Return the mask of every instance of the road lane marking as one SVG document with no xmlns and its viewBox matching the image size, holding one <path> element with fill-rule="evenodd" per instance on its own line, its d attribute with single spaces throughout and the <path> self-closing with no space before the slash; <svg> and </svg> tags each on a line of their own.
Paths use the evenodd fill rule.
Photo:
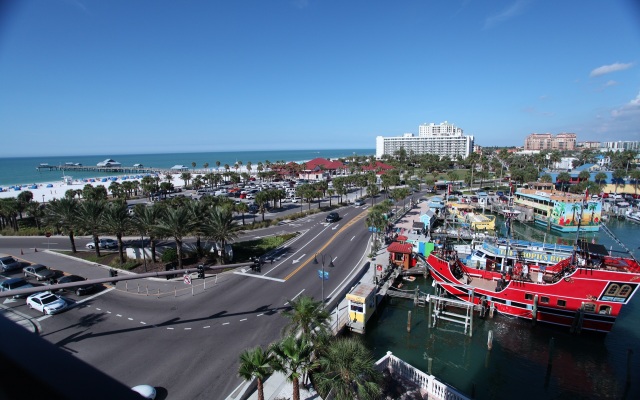
<svg viewBox="0 0 640 400">
<path fill-rule="evenodd" d="M 202 328 L 206 329 L 211 327 L 210 326 L 205 326 Z"/>
<path fill-rule="evenodd" d="M 285 280 L 277 278 L 269 277 L 262 275 L 251 274 L 238 271 L 234 271 L 233 273 L 237 275 L 244 275 L 244 276 L 256 278 L 269 280 L 278 282 L 282 283 L 286 281 Z"/>
<path fill-rule="evenodd" d="M 296 299 L 296 298 L 302 294 L 305 290 L 306 289 L 302 289 L 302 291 L 301 291 L 295 296 L 290 300 L 292 301 Z M 288 301 L 284 303 L 284 307 L 285 306 L 289 304 L 289 301 Z"/>
<path fill-rule="evenodd" d="M 115 315 L 118 317 L 122 317 L 122 315 L 118 314 Z"/>
<path fill-rule="evenodd" d="M 258 314 L 257 317 L 263 316 L 265 314 L 262 313 L 260 314 Z"/>
<path fill-rule="evenodd" d="M 240 322 L 246 321 L 248 319 L 246 318 L 242 319 L 241 318 Z"/>
<path fill-rule="evenodd" d="M 347 223 L 326 242 L 320 249 L 316 251 L 316 254 L 321 252 L 327 247 L 344 231 L 362 219 L 365 218 L 368 213 L 366 212 L 362 212 Z M 286 281 L 288 280 L 301 270 L 304 267 L 310 263 L 314 259 L 315 255 L 310 257 L 283 279 Z"/>
<path fill-rule="evenodd" d="M 354 241 L 352 240 L 357 236 L 353 236 L 350 240 L 350 241 Z"/>
<path fill-rule="evenodd" d="M 231 324 L 228 322 L 226 322 L 222 324 L 223 326 L 226 325 Z"/>
<path fill-rule="evenodd" d="M 128 320 L 133 321 L 133 318 L 128 318 Z"/>
<path fill-rule="evenodd" d="M 166 329 L 170 330 L 174 330 L 174 328 L 172 327 L 167 327 Z"/>
<path fill-rule="evenodd" d="M 111 312 L 109 311 L 106 312 L 109 314 L 111 314 Z"/>
<path fill-rule="evenodd" d="M 101 311 L 101 309 L 100 308 L 96 308 L 97 311 Z M 87 307 L 92 307 L 90 305 Z"/>
<path fill-rule="evenodd" d="M 141 324 L 146 325 L 146 323 L 142 321 L 140 321 Z"/>
<path fill-rule="evenodd" d="M 266 275 L 278 268 L 286 262 L 292 257 L 294 256 L 301 251 L 307 246 L 311 243 L 319 236 L 328 228 L 328 226 L 323 229 L 315 236 L 312 238 L 299 249 L 288 257 L 283 260 L 283 261 L 267 272 L 264 274 Z M 308 231 L 308 229 L 305 233 L 305 235 Z"/>
<path fill-rule="evenodd" d="M 185 330 L 190 330 L 193 328 L 188 327 L 186 328 L 183 329 Z"/>
<path fill-rule="evenodd" d="M 42 321 L 51 317 L 51 315 L 45 315 L 43 316 L 38 318 L 35 320 L 39 322 Z"/>
</svg>

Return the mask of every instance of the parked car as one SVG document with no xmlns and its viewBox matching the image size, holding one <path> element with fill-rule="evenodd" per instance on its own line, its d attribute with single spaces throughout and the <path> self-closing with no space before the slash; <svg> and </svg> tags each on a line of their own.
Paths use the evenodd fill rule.
<svg viewBox="0 0 640 400">
<path fill-rule="evenodd" d="M 354 202 L 355 207 L 356 206 L 363 206 L 365 204 L 364 200 L 360 199 L 359 199 Z"/>
<path fill-rule="evenodd" d="M 0 282 L 0 292 L 15 290 L 22 289 L 32 288 L 34 286 L 29 283 L 23 278 L 12 278 L 4 281 Z M 27 295 L 17 295 L 13 297 L 24 297 Z"/>
<path fill-rule="evenodd" d="M 30 277 L 28 276 L 34 277 L 38 280 L 48 280 L 54 278 L 56 274 L 56 272 L 52 270 L 41 264 L 34 264 L 23 268 L 25 278 Z"/>
<path fill-rule="evenodd" d="M 21 268 L 22 266 L 21 262 L 17 261 L 17 260 L 10 256 L 0 257 L 0 267 L 2 271 L 2 272 L 6 272 L 17 269 Z"/>
<path fill-rule="evenodd" d="M 340 218 L 338 213 L 336 212 L 332 212 L 328 214 L 326 218 L 326 222 L 331 223 L 338 221 Z"/>
<path fill-rule="evenodd" d="M 112 239 L 99 239 L 99 248 L 102 249 L 111 249 L 116 248 L 118 247 L 118 243 L 116 240 Z M 91 243 L 87 243 L 85 247 L 89 249 L 94 249 L 95 247 L 94 242 L 89 242 Z"/>
<path fill-rule="evenodd" d="M 55 314 L 62 311 L 67 308 L 67 304 L 65 300 L 54 294 L 47 292 L 40 292 L 42 293 L 31 294 L 27 299 L 27 303 L 28 307 L 34 309 L 43 313 L 49 315 Z"/>
<path fill-rule="evenodd" d="M 75 294 L 79 296 L 87 294 L 96 291 L 99 285 L 93 284 L 89 284 L 76 287 L 63 289 L 58 289 L 65 291 L 75 292 Z M 58 280 L 56 284 L 63 284 L 68 283 L 81 282 L 87 280 L 86 278 L 76 275 L 66 275 Z"/>
</svg>

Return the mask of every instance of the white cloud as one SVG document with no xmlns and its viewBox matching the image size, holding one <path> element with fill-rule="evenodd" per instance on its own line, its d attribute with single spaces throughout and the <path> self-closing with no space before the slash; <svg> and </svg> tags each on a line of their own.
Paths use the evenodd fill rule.
<svg viewBox="0 0 640 400">
<path fill-rule="evenodd" d="M 590 77 L 595 77 L 607 74 L 614 72 L 625 70 L 633 66 L 633 63 L 613 63 L 615 64 L 606 65 L 598 67 L 591 71 Z"/>
<path fill-rule="evenodd" d="M 618 85 L 618 82 L 617 82 L 613 80 L 608 80 L 610 81 L 606 82 L 604 86 L 607 87 Z"/>
<path fill-rule="evenodd" d="M 640 92 L 636 97 L 621 107 L 614 109 L 611 113 L 612 118 L 629 118 L 640 117 Z"/>
<path fill-rule="evenodd" d="M 523 13 L 524 9 L 525 9 L 529 2 L 528 0 L 518 0 L 509 6 L 498 14 L 487 17 L 484 24 L 484 29 L 490 28 L 499 23 L 506 21 Z"/>
</svg>

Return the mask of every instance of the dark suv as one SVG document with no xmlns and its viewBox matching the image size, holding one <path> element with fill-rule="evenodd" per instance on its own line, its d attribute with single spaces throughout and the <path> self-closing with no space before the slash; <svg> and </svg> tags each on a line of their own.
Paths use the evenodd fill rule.
<svg viewBox="0 0 640 400">
<path fill-rule="evenodd" d="M 332 212 L 328 214 L 326 218 L 326 222 L 331 223 L 338 221 L 340 218 L 338 213 L 336 212 Z"/>
</svg>

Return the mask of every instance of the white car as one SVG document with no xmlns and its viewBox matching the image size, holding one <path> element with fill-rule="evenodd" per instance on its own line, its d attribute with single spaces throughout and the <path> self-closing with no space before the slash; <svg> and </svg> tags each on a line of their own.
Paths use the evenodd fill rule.
<svg viewBox="0 0 640 400">
<path fill-rule="evenodd" d="M 118 247 L 118 243 L 116 240 L 112 239 L 99 239 L 99 243 L 98 244 L 100 249 L 113 249 Z M 94 242 L 92 241 L 88 243 L 87 243 L 85 247 L 89 249 L 94 249 L 95 247 Z"/>
<path fill-rule="evenodd" d="M 48 292 L 43 292 L 30 295 L 27 299 L 27 303 L 28 307 L 49 315 L 55 314 L 62 311 L 67 308 L 67 304 L 65 300 L 58 296 Z"/>
<path fill-rule="evenodd" d="M 155 399 L 156 395 L 156 390 L 153 386 L 144 384 L 146 385 L 138 385 L 131 388 L 131 390 L 139 394 L 145 399 Z"/>
</svg>

